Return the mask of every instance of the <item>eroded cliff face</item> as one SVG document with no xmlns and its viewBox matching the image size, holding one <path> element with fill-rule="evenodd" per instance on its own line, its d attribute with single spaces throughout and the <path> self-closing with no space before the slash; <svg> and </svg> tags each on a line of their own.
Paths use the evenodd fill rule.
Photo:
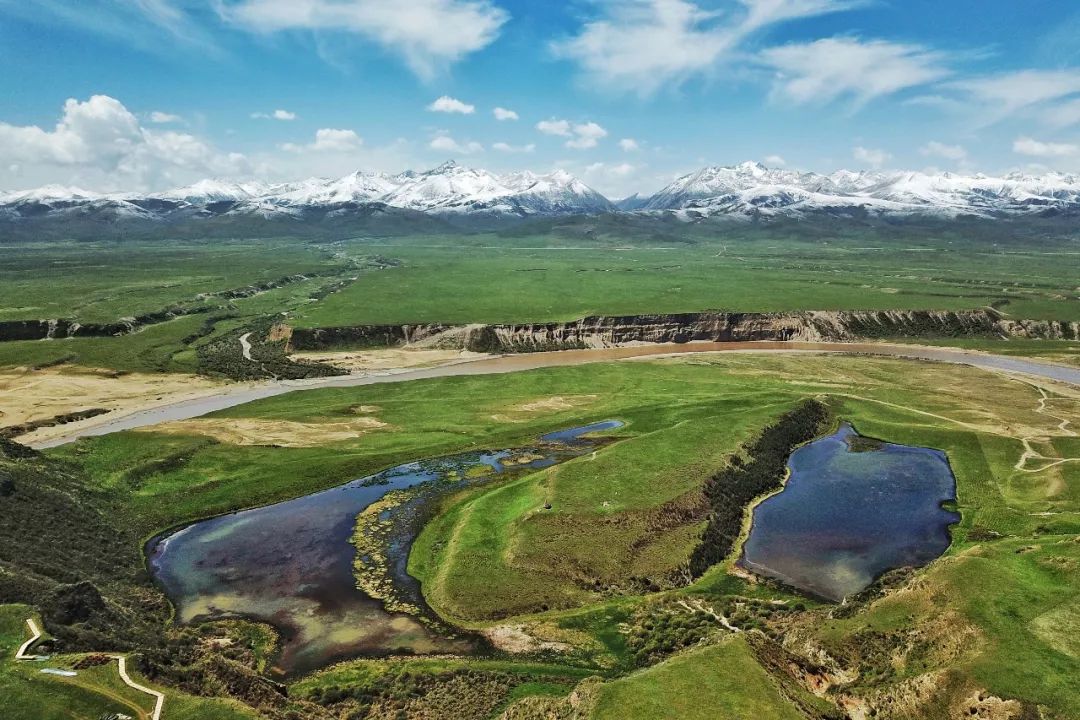
<svg viewBox="0 0 1080 720">
<path fill-rule="evenodd" d="M 73 337 L 104 337 L 126 335 L 137 331 L 147 326 L 169 321 L 182 316 L 208 313 L 218 308 L 211 303 L 216 300 L 232 300 L 251 297 L 290 284 L 322 276 L 327 273 L 293 274 L 292 275 L 243 287 L 214 292 L 202 293 L 194 297 L 193 304 L 182 304 L 132 317 L 121 318 L 113 322 L 99 323 L 81 323 L 75 320 L 59 318 L 0 321 L 0 341 L 59 339 Z"/>
<path fill-rule="evenodd" d="M 1011 320 L 992 309 L 958 312 L 932 311 L 813 311 L 789 313 L 729 313 L 713 312 L 657 315 L 595 316 L 564 323 L 451 326 L 434 324 L 412 325 L 374 325 L 293 330 L 291 342 L 295 350 L 412 345 L 455 347 L 482 352 L 514 352 L 609 347 L 653 343 L 683 343 L 693 341 L 768 341 L 837 342 L 892 338 L 1007 337 L 1025 337 L 1051 339 L 1080 339 L 1080 323 Z"/>
</svg>

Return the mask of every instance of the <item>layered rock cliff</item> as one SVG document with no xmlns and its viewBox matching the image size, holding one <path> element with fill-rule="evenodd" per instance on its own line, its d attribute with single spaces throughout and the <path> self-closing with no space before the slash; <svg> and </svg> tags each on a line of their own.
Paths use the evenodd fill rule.
<svg viewBox="0 0 1080 720">
<path fill-rule="evenodd" d="M 970 311 L 813 311 L 789 313 L 731 313 L 713 312 L 657 315 L 595 316 L 564 323 L 512 324 L 459 326 L 432 324 L 404 325 L 374 325 L 305 329 L 294 329 L 290 343 L 295 350 L 318 350 L 349 347 L 396 346 L 414 344 L 449 346 L 484 352 L 521 352 L 595 347 L 613 347 L 642 343 L 683 343 L 693 341 L 769 341 L 838 342 L 888 338 L 1021 337 L 1052 339 L 1080 339 L 1080 323 L 1012 320 L 992 309 Z"/>
</svg>

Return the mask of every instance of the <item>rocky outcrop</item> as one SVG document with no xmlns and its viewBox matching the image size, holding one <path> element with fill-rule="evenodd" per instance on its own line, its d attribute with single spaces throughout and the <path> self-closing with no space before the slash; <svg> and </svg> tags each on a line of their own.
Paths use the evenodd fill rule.
<svg viewBox="0 0 1080 720">
<path fill-rule="evenodd" d="M 435 341 L 441 336 L 454 339 L 458 347 L 480 352 L 521 352 L 619 346 L 647 343 L 683 343 L 693 341 L 777 341 L 830 342 L 893 338 L 1016 337 L 1055 339 L 1080 339 L 1080 323 L 1011 320 L 995 309 L 964 311 L 811 311 L 788 313 L 733 313 L 715 312 L 621 316 L 593 316 L 566 323 L 554 323 L 451 326 L 436 324 L 408 325 L 373 325 L 293 330 L 291 345 L 296 350 L 393 346 Z"/>
<path fill-rule="evenodd" d="M 297 351 L 378 347 L 390 347 L 416 343 L 461 327 L 438 324 L 417 324 L 415 325 L 366 325 L 316 328 L 294 328 L 291 333 L 290 348 Z"/>
<path fill-rule="evenodd" d="M 0 439 L 11 439 L 34 431 L 40 428 L 66 424 L 91 418 L 110 412 L 103 408 L 92 408 L 54 416 L 50 418 L 41 419 L 11 426 L 0 427 Z"/>
<path fill-rule="evenodd" d="M 185 315 L 204 313 L 211 311 L 212 307 L 202 306 L 191 308 L 173 308 L 130 318 L 125 318 L 109 323 L 80 323 L 76 321 L 64 319 L 20 320 L 0 322 L 0 341 L 57 339 L 77 337 L 106 337 L 130 334 L 145 326 L 167 321 Z"/>
</svg>

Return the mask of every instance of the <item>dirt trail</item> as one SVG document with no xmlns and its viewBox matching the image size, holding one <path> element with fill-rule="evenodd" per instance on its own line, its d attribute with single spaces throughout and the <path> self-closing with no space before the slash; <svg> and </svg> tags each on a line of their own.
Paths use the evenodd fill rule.
<svg viewBox="0 0 1080 720">
<path fill-rule="evenodd" d="M 15 656 L 15 660 L 31 660 L 36 659 L 37 655 L 28 655 L 27 650 L 36 642 L 41 638 L 42 634 L 35 622 L 32 618 L 27 618 L 26 623 L 31 633 L 32 637 L 22 644 L 18 649 Z"/>
<path fill-rule="evenodd" d="M 151 720 L 160 720 L 163 708 L 165 697 L 163 693 L 146 687 L 132 680 L 127 672 L 126 665 L 126 657 L 121 655 L 112 655 L 118 662 L 118 668 L 119 674 L 124 683 L 135 690 L 151 695 L 155 698 L 155 707 L 151 714 Z"/>
<path fill-rule="evenodd" d="M 1071 462 L 1079 462 L 1080 458 L 1073 457 L 1065 458 L 1056 458 L 1047 456 L 1035 450 L 1031 443 L 1035 441 L 1049 442 L 1052 437 L 1048 435 L 1031 435 L 1020 438 L 1024 450 L 1013 469 L 1020 472 L 1031 473 L 1040 472 L 1059 465 Z M 1050 395 L 1042 386 L 1020 380 L 1033 387 L 1040 393 L 1040 398 L 1034 412 L 1038 413 L 1058 422 L 1056 427 L 1062 436 L 1076 437 L 1077 433 L 1069 427 L 1072 422 L 1068 419 L 1052 413 L 1046 405 L 1054 399 L 1061 399 L 1061 396 Z M 1033 460 L 1048 461 L 1035 467 L 1028 467 L 1028 462 Z"/>
<path fill-rule="evenodd" d="M 251 355 L 251 350 L 252 348 L 248 338 L 253 333 L 249 332 L 240 336 L 239 341 L 242 350 L 242 354 L 245 359 L 253 362 L 253 359 Z"/>
<path fill-rule="evenodd" d="M 121 679 L 128 686 L 138 691 L 149 695 L 155 698 L 155 707 L 149 715 L 150 720 L 161 720 L 161 716 L 165 699 L 164 694 L 133 681 L 127 672 L 126 663 L 126 657 L 121 655 L 109 655 L 118 661 L 118 672 Z M 27 618 L 26 623 L 32 636 L 21 645 L 16 652 L 15 659 L 21 661 L 30 661 L 37 660 L 38 656 L 28 654 L 28 649 L 42 637 L 42 633 L 33 618 Z M 124 705 L 131 705 L 128 700 L 103 688 L 95 688 L 95 691 L 101 692 L 116 701 Z"/>
</svg>

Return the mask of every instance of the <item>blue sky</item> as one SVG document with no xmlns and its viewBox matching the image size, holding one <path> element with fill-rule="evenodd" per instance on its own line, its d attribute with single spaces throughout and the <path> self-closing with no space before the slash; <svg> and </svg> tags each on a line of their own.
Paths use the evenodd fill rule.
<svg viewBox="0 0 1080 720">
<path fill-rule="evenodd" d="M 796 169 L 932 169 L 997 174 L 1018 169 L 1080 171 L 1080 3 L 1064 0 L 569 0 L 145 0 L 0 0 L 0 131 L 0 190 L 58 183 L 98 190 L 163 188 L 210 176 L 270 180 L 431 167 L 449 158 L 496 171 L 566 169 L 613 197 L 654 189 L 699 166 L 755 160 Z"/>
</svg>

